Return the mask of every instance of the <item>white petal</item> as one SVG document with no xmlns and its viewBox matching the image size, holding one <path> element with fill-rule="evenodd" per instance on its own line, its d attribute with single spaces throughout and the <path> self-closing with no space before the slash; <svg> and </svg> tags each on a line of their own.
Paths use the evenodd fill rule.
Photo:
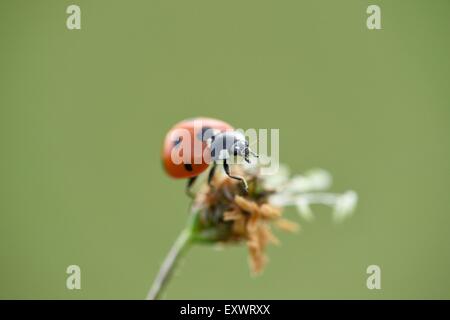
<svg viewBox="0 0 450 320">
<path fill-rule="evenodd" d="M 300 198 L 296 200 L 296 205 L 299 215 L 303 218 L 308 221 L 310 221 L 314 219 L 314 216 L 312 211 L 306 198 Z"/>
<path fill-rule="evenodd" d="M 304 175 L 297 175 L 293 177 L 287 187 L 290 191 L 298 193 L 314 191 L 322 191 L 327 189 L 331 186 L 332 180 L 331 175 L 327 171 L 320 169 L 316 169 L 308 172 Z"/>
<path fill-rule="evenodd" d="M 289 168 L 285 165 L 280 165 L 278 170 L 275 174 L 267 175 L 262 176 L 263 180 L 264 187 L 268 189 L 278 189 L 285 185 L 289 179 L 289 173 L 290 175 Z"/>
<path fill-rule="evenodd" d="M 358 199 L 357 193 L 354 191 L 347 191 L 347 192 L 338 197 L 334 207 L 333 217 L 335 221 L 339 222 L 350 216 L 353 213 L 357 203 Z"/>
<path fill-rule="evenodd" d="M 285 193 L 277 193 L 275 194 L 270 196 L 268 200 L 271 205 L 278 207 L 283 207 L 287 206 L 292 205 L 292 200 L 289 194 Z"/>
<path fill-rule="evenodd" d="M 332 178 L 331 174 L 327 171 L 322 169 L 314 169 L 308 172 L 307 171 L 306 177 L 309 179 L 312 190 L 325 190 L 329 188 L 331 186 L 332 182 Z"/>
</svg>

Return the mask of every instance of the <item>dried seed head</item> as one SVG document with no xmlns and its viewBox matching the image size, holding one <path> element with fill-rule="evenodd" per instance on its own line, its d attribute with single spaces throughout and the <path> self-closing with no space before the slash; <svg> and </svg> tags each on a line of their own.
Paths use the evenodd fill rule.
<svg viewBox="0 0 450 320">
<path fill-rule="evenodd" d="M 275 222 L 276 226 L 282 230 L 289 232 L 295 232 L 299 231 L 300 228 L 298 224 L 287 219 L 280 219 Z"/>
<path fill-rule="evenodd" d="M 230 221 L 243 220 L 244 218 L 243 214 L 238 210 L 234 209 L 234 210 L 224 212 L 223 220 L 226 221 Z"/>
<path fill-rule="evenodd" d="M 235 203 L 239 206 L 240 209 L 249 213 L 253 214 L 258 212 L 258 205 L 254 202 L 250 200 L 248 200 L 242 197 L 243 196 L 236 195 L 234 199 Z"/>
<path fill-rule="evenodd" d="M 274 219 L 282 217 L 281 216 L 281 210 L 272 206 L 268 204 L 264 204 L 259 208 L 261 215 L 265 218 L 270 219 Z"/>
<path fill-rule="evenodd" d="M 294 231 L 293 223 L 288 224 L 285 219 L 281 219 L 282 211 L 268 203 L 268 195 L 270 191 L 266 190 L 256 174 L 247 174 L 242 170 L 238 173 L 246 178 L 249 184 L 249 193 L 244 196 L 239 182 L 217 174 L 210 187 L 205 187 L 196 197 L 193 208 L 201 213 L 198 228 L 200 233 L 208 235 L 213 242 L 230 243 L 246 243 L 249 251 L 250 267 L 252 274 L 258 274 L 262 272 L 267 261 L 265 250 L 268 244 L 279 244 L 280 242 L 272 233 L 270 225 L 273 222 L 281 225 L 283 230 Z"/>
</svg>

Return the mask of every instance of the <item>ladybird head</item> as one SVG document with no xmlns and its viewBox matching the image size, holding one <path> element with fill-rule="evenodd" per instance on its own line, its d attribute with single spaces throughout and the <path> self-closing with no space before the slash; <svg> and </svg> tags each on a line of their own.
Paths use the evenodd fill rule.
<svg viewBox="0 0 450 320">
<path fill-rule="evenodd" d="M 256 157 L 260 157 L 258 155 L 250 149 L 248 141 L 246 140 L 244 135 L 243 134 L 239 134 L 235 136 L 235 140 L 231 147 L 232 147 L 232 151 L 233 155 L 243 157 L 246 162 L 250 163 L 250 162 L 249 158 L 250 154 Z"/>
</svg>

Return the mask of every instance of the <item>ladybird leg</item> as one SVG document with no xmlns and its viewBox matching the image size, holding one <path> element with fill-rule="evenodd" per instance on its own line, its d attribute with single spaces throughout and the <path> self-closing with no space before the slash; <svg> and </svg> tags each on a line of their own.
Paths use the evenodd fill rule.
<svg viewBox="0 0 450 320">
<path fill-rule="evenodd" d="M 191 189 L 198 176 L 190 177 L 186 185 L 185 191 L 188 196 L 192 198 L 195 198 L 195 194 L 193 193 Z"/>
<path fill-rule="evenodd" d="M 228 163 L 224 159 L 223 164 L 224 170 L 228 177 L 241 181 L 246 194 L 248 191 L 248 186 L 246 181 L 243 177 L 239 176 L 231 175 L 230 172 L 230 168 Z"/>
<path fill-rule="evenodd" d="M 212 186 L 212 180 L 214 176 L 216 168 L 216 162 L 213 163 L 208 175 L 208 184 L 211 188 Z"/>
</svg>

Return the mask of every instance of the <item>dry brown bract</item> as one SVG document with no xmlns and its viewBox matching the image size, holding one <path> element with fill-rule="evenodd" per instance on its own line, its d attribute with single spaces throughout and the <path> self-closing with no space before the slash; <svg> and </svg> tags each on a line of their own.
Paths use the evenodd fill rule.
<svg viewBox="0 0 450 320">
<path fill-rule="evenodd" d="M 194 205 L 195 210 L 201 210 L 199 223 L 201 229 L 215 235 L 215 240 L 225 243 L 246 243 L 249 251 L 250 268 L 253 274 L 258 274 L 262 272 L 267 260 L 265 252 L 266 247 L 269 243 L 279 244 L 278 238 L 272 233 L 271 224 L 273 223 L 283 231 L 295 232 L 300 228 L 297 224 L 282 217 L 282 211 L 268 203 L 269 190 L 264 190 L 257 176 L 246 176 L 249 186 L 249 192 L 244 196 L 239 182 L 217 175 L 211 186 L 198 193 Z"/>
</svg>

